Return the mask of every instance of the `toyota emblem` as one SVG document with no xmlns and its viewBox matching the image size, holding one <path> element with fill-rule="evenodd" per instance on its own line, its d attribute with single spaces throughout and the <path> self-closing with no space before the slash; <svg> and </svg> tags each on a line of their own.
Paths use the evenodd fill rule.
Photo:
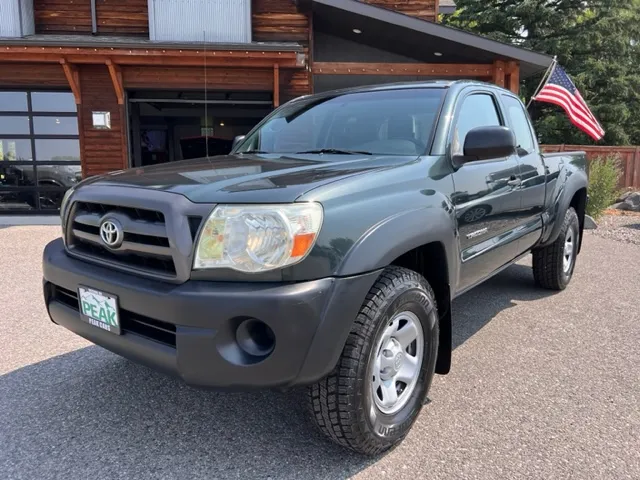
<svg viewBox="0 0 640 480">
<path fill-rule="evenodd" d="M 122 244 L 123 238 L 123 232 L 122 228 L 119 223 L 113 219 L 107 219 L 103 220 L 100 226 L 100 237 L 103 243 L 109 248 L 113 249 L 117 248 Z"/>
</svg>

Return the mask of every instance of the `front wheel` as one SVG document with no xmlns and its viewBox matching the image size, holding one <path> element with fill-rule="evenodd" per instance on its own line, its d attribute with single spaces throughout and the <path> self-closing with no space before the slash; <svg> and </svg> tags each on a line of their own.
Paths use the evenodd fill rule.
<svg viewBox="0 0 640 480">
<path fill-rule="evenodd" d="M 544 288 L 555 290 L 564 290 L 571 280 L 574 271 L 578 250 L 580 231 L 578 216 L 571 206 L 567 211 L 557 239 L 552 243 L 542 248 L 534 249 L 532 262 L 534 277 L 536 284 Z"/>
<path fill-rule="evenodd" d="M 337 443 L 363 454 L 376 455 L 392 447 L 404 439 L 419 414 L 433 378 L 438 348 L 438 317 L 434 294 L 430 286 L 422 276 L 410 270 L 397 267 L 387 267 L 369 292 L 352 328 L 337 366 L 328 376 L 309 388 L 308 401 L 313 419 L 322 432 Z"/>
</svg>

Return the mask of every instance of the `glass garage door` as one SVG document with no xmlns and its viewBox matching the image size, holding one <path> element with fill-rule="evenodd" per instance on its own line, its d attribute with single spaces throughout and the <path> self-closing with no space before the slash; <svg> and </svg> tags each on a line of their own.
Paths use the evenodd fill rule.
<svg viewBox="0 0 640 480">
<path fill-rule="evenodd" d="M 79 181 L 81 177 L 77 111 L 72 92 L 61 91 L 16 91 L 0 90 L 0 214 L 9 213 L 57 213 L 65 191 Z"/>
</svg>

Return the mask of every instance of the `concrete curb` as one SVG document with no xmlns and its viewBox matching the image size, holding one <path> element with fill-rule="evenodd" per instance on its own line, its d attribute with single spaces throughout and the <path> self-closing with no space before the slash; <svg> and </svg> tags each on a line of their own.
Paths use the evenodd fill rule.
<svg viewBox="0 0 640 480">
<path fill-rule="evenodd" d="M 0 215 L 0 226 L 23 226 L 46 225 L 60 225 L 60 219 L 58 215 L 27 216 L 20 216 Z"/>
</svg>

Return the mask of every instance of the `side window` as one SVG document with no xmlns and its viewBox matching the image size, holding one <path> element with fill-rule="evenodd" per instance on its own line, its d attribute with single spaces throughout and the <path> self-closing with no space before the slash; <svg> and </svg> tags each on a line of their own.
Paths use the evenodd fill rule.
<svg viewBox="0 0 640 480">
<path fill-rule="evenodd" d="M 452 152 L 455 156 L 463 154 L 464 139 L 469 131 L 477 127 L 484 126 L 497 126 L 501 125 L 499 115 L 494 101 L 492 96 L 487 94 L 473 94 L 464 99 L 461 109 L 459 110 L 457 123 L 454 132 L 452 143 Z"/>
<path fill-rule="evenodd" d="M 518 100 L 510 96 L 504 95 L 503 99 L 507 114 L 514 132 L 519 149 L 527 153 L 531 153 L 534 149 L 534 145 L 529 122 L 526 113 L 521 104 Z"/>
</svg>

